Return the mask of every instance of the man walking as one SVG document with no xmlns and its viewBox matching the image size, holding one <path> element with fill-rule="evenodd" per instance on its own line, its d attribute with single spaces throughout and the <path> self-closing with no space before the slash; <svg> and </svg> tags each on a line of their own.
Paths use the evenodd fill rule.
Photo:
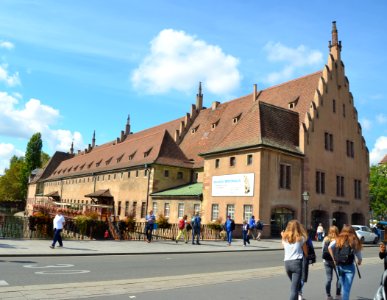
<svg viewBox="0 0 387 300">
<path fill-rule="evenodd" d="M 194 217 L 193 217 L 191 221 L 192 225 L 192 244 L 195 244 L 195 235 L 196 237 L 196 244 L 199 245 L 200 245 L 200 241 L 199 243 L 200 238 L 201 224 L 201 219 L 199 215 L 199 212 L 197 212 Z"/>
<path fill-rule="evenodd" d="M 251 236 L 252 239 L 255 240 L 257 236 L 257 231 L 255 218 L 256 217 L 252 216 L 249 221 L 249 229 Z"/>
<path fill-rule="evenodd" d="M 63 244 L 61 236 L 61 232 L 62 232 L 64 226 L 65 220 L 64 216 L 62 214 L 62 209 L 58 209 L 57 213 L 53 221 L 54 235 L 52 244 L 51 244 L 50 248 L 54 249 L 55 247 L 56 242 L 60 243 L 58 247 L 63 247 Z"/>
<path fill-rule="evenodd" d="M 149 243 L 151 242 L 152 238 L 152 234 L 154 227 L 155 219 L 156 219 L 154 214 L 152 210 L 150 210 L 148 215 L 146 217 L 145 233 L 146 237 L 146 241 Z"/>
<path fill-rule="evenodd" d="M 259 218 L 256 224 L 257 234 L 257 239 L 258 241 L 262 239 L 261 238 L 263 230 L 263 226 L 264 226 L 262 221 Z"/>
</svg>

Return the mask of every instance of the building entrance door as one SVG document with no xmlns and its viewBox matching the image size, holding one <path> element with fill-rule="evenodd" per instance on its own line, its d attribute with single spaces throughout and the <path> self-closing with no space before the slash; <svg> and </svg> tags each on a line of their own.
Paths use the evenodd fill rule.
<svg viewBox="0 0 387 300">
<path fill-rule="evenodd" d="M 287 225 L 287 224 L 290 220 L 294 219 L 294 211 L 291 210 L 287 208 L 277 208 L 272 211 L 271 220 L 271 236 L 274 237 L 279 237 L 281 233 L 281 231 L 285 229 Z"/>
</svg>

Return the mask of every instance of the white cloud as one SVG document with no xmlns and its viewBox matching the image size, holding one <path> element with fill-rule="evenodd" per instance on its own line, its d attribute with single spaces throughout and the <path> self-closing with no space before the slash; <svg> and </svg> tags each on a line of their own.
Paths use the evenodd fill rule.
<svg viewBox="0 0 387 300">
<path fill-rule="evenodd" d="M 372 127 L 372 122 L 369 120 L 365 118 L 362 118 L 360 122 L 361 124 L 362 129 L 365 130 L 370 130 Z"/>
<path fill-rule="evenodd" d="M 215 94 L 222 95 L 226 95 L 238 88 L 241 80 L 241 76 L 237 68 L 239 62 L 238 59 L 230 55 L 225 54 L 220 47 L 208 44 L 204 41 L 198 39 L 194 36 L 189 35 L 182 31 L 176 31 L 172 29 L 165 29 L 158 34 L 151 42 L 150 53 L 145 57 L 140 65 L 133 73 L 131 79 L 133 86 L 137 89 L 152 94 L 163 93 L 173 90 L 188 92 L 201 81 L 207 90 Z"/>
<path fill-rule="evenodd" d="M 59 111 L 47 105 L 42 104 L 40 100 L 36 99 L 31 99 L 20 109 L 16 106 L 19 104 L 19 100 L 14 96 L 12 96 L 5 92 L 0 92 L 0 135 L 6 136 L 23 138 L 27 140 L 36 132 L 41 132 L 43 143 L 47 145 L 50 150 L 69 151 L 71 143 L 74 140 L 74 149 L 83 149 L 85 146 L 82 140 L 82 135 L 78 132 L 73 133 L 69 130 L 57 129 L 52 128 L 60 117 Z"/>
<path fill-rule="evenodd" d="M 313 66 L 321 65 L 323 60 L 323 56 L 320 51 L 314 50 L 309 49 L 303 45 L 298 46 L 297 48 L 293 48 L 287 47 L 279 43 L 270 42 L 265 45 L 264 50 L 268 53 L 267 59 L 271 62 L 275 62 L 286 63 L 281 71 L 271 73 L 263 80 L 270 84 L 278 83 L 292 78 L 298 69 Z"/>
<path fill-rule="evenodd" d="M 13 87 L 20 85 L 21 83 L 18 71 L 11 75 L 8 72 L 8 65 L 6 64 L 2 64 L 4 65 L 0 66 L 0 81 L 1 81 L 5 82 L 8 86 Z"/>
<path fill-rule="evenodd" d="M 12 50 L 14 48 L 14 44 L 10 42 L 6 41 L 0 41 L 0 48 L 9 49 L 7 50 Z"/>
<path fill-rule="evenodd" d="M 387 153 L 387 136 L 380 136 L 376 141 L 374 147 L 370 153 L 370 161 L 371 165 L 374 165 L 379 163 Z"/>
<path fill-rule="evenodd" d="M 4 174 L 4 170 L 5 168 L 9 168 L 9 164 L 11 157 L 15 155 L 18 156 L 24 156 L 24 152 L 15 148 L 13 144 L 0 143 L 0 175 L 2 175 Z"/>
</svg>

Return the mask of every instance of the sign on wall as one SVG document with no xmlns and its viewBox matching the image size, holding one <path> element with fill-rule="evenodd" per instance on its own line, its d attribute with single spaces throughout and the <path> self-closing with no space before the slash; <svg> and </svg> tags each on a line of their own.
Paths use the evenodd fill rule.
<svg viewBox="0 0 387 300">
<path fill-rule="evenodd" d="M 218 176 L 212 176 L 212 196 L 253 196 L 254 186 L 254 173 L 249 173 L 247 174 L 237 174 Z"/>
</svg>

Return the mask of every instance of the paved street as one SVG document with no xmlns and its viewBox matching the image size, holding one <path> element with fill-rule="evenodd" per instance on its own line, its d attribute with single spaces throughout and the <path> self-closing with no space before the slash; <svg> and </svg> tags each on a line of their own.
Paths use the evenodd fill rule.
<svg viewBox="0 0 387 300">
<path fill-rule="evenodd" d="M 167 241 L 162 241 L 149 244 L 142 242 L 92 241 L 66 241 L 64 248 L 50 249 L 46 240 L 0 240 L 1 269 L 0 282 L 0 299 L 78 299 L 82 298 L 97 299 L 174 299 L 183 295 L 185 299 L 268 299 L 287 299 L 289 284 L 288 279 L 284 276 L 283 253 L 279 240 L 254 241 L 250 247 L 242 247 L 241 241 L 236 241 L 230 248 L 223 242 L 204 242 L 201 246 Z M 360 266 L 364 277 L 354 283 L 353 299 L 372 299 L 382 270 L 382 263 L 377 256 L 377 248 L 371 245 L 364 248 L 364 266 Z M 325 278 L 321 258 L 311 268 L 311 277 L 305 288 L 306 299 L 324 299 L 323 284 Z M 317 256 L 321 256 L 321 250 L 317 250 Z"/>
</svg>

